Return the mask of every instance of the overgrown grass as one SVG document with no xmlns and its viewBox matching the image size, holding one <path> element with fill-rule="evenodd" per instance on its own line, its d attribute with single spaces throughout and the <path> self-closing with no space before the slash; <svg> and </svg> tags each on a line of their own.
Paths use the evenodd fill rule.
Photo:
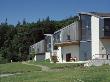
<svg viewBox="0 0 110 82">
<path fill-rule="evenodd" d="M 47 66 L 52 69 L 64 69 L 68 68 L 71 69 L 72 67 L 72 69 L 76 67 L 83 67 L 83 64 L 78 63 L 80 64 L 76 63 L 61 63 L 63 64 L 59 63 L 52 63 L 45 61 L 39 61 L 35 62 L 33 61 L 29 61 L 31 62 L 27 62 L 29 63 L 37 65 L 36 64 L 38 65 L 42 65 Z"/>
<path fill-rule="evenodd" d="M 41 68 L 39 67 L 34 66 L 30 66 L 22 64 L 21 63 L 21 62 L 17 63 L 10 63 L 4 64 L 0 64 L 0 72 L 1 74 L 6 73 L 21 73 L 35 71 L 41 71 Z"/>
<path fill-rule="evenodd" d="M 79 67 L 76 66 L 75 68 L 73 66 L 75 65 L 72 66 L 72 67 L 71 66 L 72 64 L 50 64 L 48 62 L 38 62 L 34 64 L 40 64 L 40 65 L 45 65 L 51 67 L 52 68 L 62 67 L 65 68 L 65 66 L 67 66 L 67 65 L 71 67 L 62 71 L 48 71 L 48 72 L 43 72 L 43 71 L 36 71 L 36 69 L 32 69 L 32 71 L 29 72 L 26 72 L 20 75 L 10 76 L 9 77 L 3 77 L 1 78 L 1 82 L 110 82 L 110 66 L 109 65 L 104 65 L 105 66 L 95 67 L 93 66 L 93 67 L 81 67 L 79 66 Z M 29 66 L 30 68 L 29 69 L 33 68 L 34 66 Z M 25 65 L 23 65 L 26 71 L 27 70 L 27 68 L 25 68 Z M 16 66 L 16 63 L 13 64 L 13 67 L 15 65 Z M 21 63 L 18 64 L 21 65 Z M 8 64 L 5 64 L 4 66 Z M 73 67 L 73 69 L 72 68 Z M 7 69 L 8 70 L 8 68 Z M 32 63 L 32 62 L 31 62 Z M 11 68 L 11 67 L 10 67 Z M 10 71 L 10 70 L 9 71 Z"/>
</svg>

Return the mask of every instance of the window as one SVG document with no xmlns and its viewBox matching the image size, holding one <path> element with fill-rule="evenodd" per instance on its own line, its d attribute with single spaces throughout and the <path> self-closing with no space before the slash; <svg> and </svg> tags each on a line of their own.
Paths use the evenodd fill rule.
<svg viewBox="0 0 110 82">
<path fill-rule="evenodd" d="M 59 48 L 56 46 L 54 46 L 54 49 L 57 50 Z"/>
<path fill-rule="evenodd" d="M 58 32 L 54 34 L 54 42 L 56 43 L 60 42 L 60 36 L 61 32 Z"/>
<path fill-rule="evenodd" d="M 70 35 L 67 35 L 67 40 L 70 40 Z"/>
<path fill-rule="evenodd" d="M 71 57 L 71 53 L 67 53 L 69 54 L 66 54 L 66 62 L 69 62 Z"/>
<path fill-rule="evenodd" d="M 110 28 L 109 26 L 105 26 L 105 30 L 108 30 L 109 32 Z"/>
<path fill-rule="evenodd" d="M 106 36 L 110 36 L 110 18 L 105 18 L 104 21 L 104 35 Z"/>
<path fill-rule="evenodd" d="M 102 58 L 104 58 L 104 55 L 102 53 Z"/>
<path fill-rule="evenodd" d="M 81 34 L 81 39 L 84 40 L 91 40 L 91 16 L 83 15 L 81 15 L 81 31 L 82 29 Z"/>
<path fill-rule="evenodd" d="M 40 49 L 39 51 L 39 47 L 37 50 L 38 52 L 36 53 L 39 53 Z"/>
</svg>

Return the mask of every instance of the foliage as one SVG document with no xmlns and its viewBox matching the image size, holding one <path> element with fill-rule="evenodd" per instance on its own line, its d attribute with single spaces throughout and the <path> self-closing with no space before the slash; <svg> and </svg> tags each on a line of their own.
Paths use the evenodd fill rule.
<svg viewBox="0 0 110 82">
<path fill-rule="evenodd" d="M 58 61 L 57 56 L 51 56 L 51 59 L 53 63 L 59 62 Z"/>
<path fill-rule="evenodd" d="M 46 59 L 46 60 L 43 61 L 46 62 L 50 63 L 50 59 Z"/>
<path fill-rule="evenodd" d="M 6 21 L 0 24 L 0 61 L 3 61 L 2 63 L 9 62 L 12 60 L 15 62 L 18 61 L 25 61 L 30 59 L 29 50 L 30 45 L 31 45 L 43 39 L 44 39 L 44 34 L 50 34 L 59 29 L 67 25 L 72 23 L 77 20 L 78 20 L 78 18 L 76 15 L 75 17 L 71 17 L 67 19 L 59 21 L 52 20 L 51 21 L 49 17 L 45 18 L 47 19 L 41 20 L 40 19 L 36 22 L 29 23 L 25 20 L 27 19 L 23 19 L 23 21 L 22 22 L 18 21 L 18 25 L 17 23 L 14 27 L 14 25 L 11 25 L 7 23 L 7 18 Z M 8 60 L 6 61 L 4 62 L 4 60 Z"/>
</svg>

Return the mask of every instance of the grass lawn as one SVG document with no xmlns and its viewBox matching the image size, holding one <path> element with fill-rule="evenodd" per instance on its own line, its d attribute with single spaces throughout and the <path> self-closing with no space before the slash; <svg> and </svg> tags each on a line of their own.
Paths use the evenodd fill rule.
<svg viewBox="0 0 110 82">
<path fill-rule="evenodd" d="M 28 63 L 38 65 L 42 65 L 47 66 L 52 69 L 63 69 L 67 68 L 71 69 L 72 67 L 72 69 L 76 67 L 80 67 L 84 65 L 82 64 L 77 64 L 73 63 L 75 64 L 71 63 L 61 63 L 63 64 L 59 63 L 51 63 L 46 61 L 36 62 L 31 61 Z"/>
<path fill-rule="evenodd" d="M 31 66 L 25 65 L 20 62 L 18 63 L 10 63 L 4 64 L 0 64 L 0 72 L 1 74 L 10 73 L 19 73 L 30 72 L 37 71 L 41 71 L 41 68 L 39 67 Z"/>
<path fill-rule="evenodd" d="M 110 82 L 110 66 L 104 65 L 106 66 L 94 67 L 86 67 L 78 66 L 77 68 L 77 65 L 71 64 L 50 64 L 46 62 L 38 62 L 33 64 L 38 64 L 48 66 L 52 69 L 57 68 L 59 69 L 60 68 L 65 70 L 57 71 L 48 71 L 46 72 L 42 71 L 38 71 L 40 68 L 39 67 L 24 65 L 20 63 L 4 64 L 0 64 L 0 70 L 3 74 L 5 71 L 10 72 L 15 72 L 21 69 L 26 70 L 21 74 L 12 76 L 4 77 L 0 78 L 1 81 L 0 82 Z M 13 71 L 11 70 L 12 68 L 13 70 Z M 31 63 L 33 63 L 32 61 Z"/>
</svg>

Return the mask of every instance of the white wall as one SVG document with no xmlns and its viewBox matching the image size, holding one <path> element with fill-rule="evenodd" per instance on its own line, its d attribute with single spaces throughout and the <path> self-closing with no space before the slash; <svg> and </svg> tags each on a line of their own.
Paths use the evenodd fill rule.
<svg viewBox="0 0 110 82">
<path fill-rule="evenodd" d="M 79 59 L 79 45 L 69 45 L 71 46 L 66 46 L 62 47 L 62 52 L 63 58 L 63 62 L 66 62 L 66 54 L 71 53 L 71 57 L 77 57 L 78 61 Z"/>
<path fill-rule="evenodd" d="M 70 40 L 73 40 L 71 41 L 75 40 L 79 40 L 79 31 L 78 22 L 75 22 L 65 27 L 61 30 L 62 32 L 61 40 L 62 42 L 67 41 L 67 35 L 70 35 Z"/>
<path fill-rule="evenodd" d="M 92 45 L 92 59 L 93 59 L 100 58 L 98 57 L 100 56 L 95 54 L 99 54 L 99 18 L 98 18 L 94 16 L 92 16 L 91 19 L 91 34 L 92 38 L 91 36 L 92 43 L 91 41 Z"/>
<path fill-rule="evenodd" d="M 59 63 L 62 63 L 62 58 L 61 51 L 61 47 L 58 47 L 58 49 L 53 51 L 53 55 L 55 55 L 56 55 Z M 50 59 L 51 62 L 51 53 L 49 52 L 45 52 L 45 60 L 48 59 Z M 55 53 L 56 53 L 57 54 L 55 54 Z"/>
<path fill-rule="evenodd" d="M 100 39 L 100 54 L 105 54 L 110 54 L 110 39 Z M 105 57 L 101 58 L 103 57 L 101 56 L 99 57 L 102 59 L 107 59 L 106 58 L 106 55 L 103 56 Z M 109 55 L 109 59 L 110 59 L 110 55 Z"/>
<path fill-rule="evenodd" d="M 51 58 L 50 54 L 51 56 L 50 52 L 45 52 L 45 60 L 48 59 L 52 60 L 51 59 Z"/>
<path fill-rule="evenodd" d="M 39 61 L 45 60 L 45 55 L 36 55 L 36 60 Z"/>
<path fill-rule="evenodd" d="M 45 59 L 45 55 L 35 55 L 34 60 L 35 61 L 41 61 Z"/>
<path fill-rule="evenodd" d="M 35 52 L 36 53 L 34 54 L 45 53 L 45 40 L 41 40 L 41 41 L 36 43 L 29 47 L 31 48 L 30 51 L 31 54 L 32 50 L 33 48 Z"/>
<path fill-rule="evenodd" d="M 70 40 L 73 41 L 79 40 L 79 25 L 78 21 L 76 22 L 75 22 L 59 30 L 55 32 L 54 33 L 54 38 L 56 35 L 57 37 L 59 33 L 59 39 L 61 42 L 65 42 L 69 40 L 67 40 L 67 35 L 70 35 Z M 58 46 L 57 55 L 58 60 L 61 64 L 62 62 L 62 54 L 64 58 L 64 62 L 66 62 L 66 55 L 67 53 L 71 53 L 72 56 L 76 56 L 79 60 L 79 46 L 77 45 L 73 45 L 71 46 L 67 46 L 63 47 L 65 46 L 62 47 Z M 55 37 L 54 39 L 56 39 Z"/>
<path fill-rule="evenodd" d="M 39 53 L 45 53 L 45 42 L 46 41 L 42 40 L 36 44 L 36 52 Z"/>
<path fill-rule="evenodd" d="M 34 61 L 38 61 L 36 59 L 36 54 L 34 57 Z"/>
<path fill-rule="evenodd" d="M 58 47 L 57 54 L 57 58 L 60 63 L 62 63 L 62 51 L 61 53 L 62 48 L 60 47 Z"/>
<path fill-rule="evenodd" d="M 72 41 L 77 40 L 79 40 L 79 22 L 77 21 L 73 23 L 55 32 L 54 33 L 53 37 L 54 35 L 54 42 L 57 43 L 61 41 L 62 42 L 68 41 L 68 39 L 67 35 L 71 36 L 70 37 L 71 42 Z"/>
</svg>

